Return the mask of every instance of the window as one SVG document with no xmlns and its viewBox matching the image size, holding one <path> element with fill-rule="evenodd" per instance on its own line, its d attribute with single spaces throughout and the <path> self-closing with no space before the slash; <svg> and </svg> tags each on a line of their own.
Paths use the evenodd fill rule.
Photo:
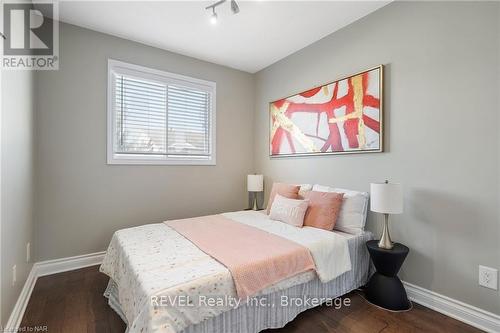
<svg viewBox="0 0 500 333">
<path fill-rule="evenodd" d="M 108 64 L 108 164 L 180 164 L 215 165 L 215 107 L 216 83 L 129 64 L 109 59 Z"/>
</svg>

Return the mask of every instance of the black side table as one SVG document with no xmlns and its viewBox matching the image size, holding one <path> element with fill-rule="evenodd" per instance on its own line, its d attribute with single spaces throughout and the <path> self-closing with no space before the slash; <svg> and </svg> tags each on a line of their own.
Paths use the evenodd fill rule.
<svg viewBox="0 0 500 333">
<path fill-rule="evenodd" d="M 366 243 L 371 258 L 377 271 L 371 277 L 366 287 L 365 294 L 367 300 L 374 304 L 389 310 L 398 311 L 410 309 L 411 305 L 408 299 L 403 285 L 397 275 L 405 259 L 409 252 L 409 248 L 399 243 L 395 243 L 393 249 L 387 250 L 378 247 L 378 240 L 371 240 Z"/>
</svg>

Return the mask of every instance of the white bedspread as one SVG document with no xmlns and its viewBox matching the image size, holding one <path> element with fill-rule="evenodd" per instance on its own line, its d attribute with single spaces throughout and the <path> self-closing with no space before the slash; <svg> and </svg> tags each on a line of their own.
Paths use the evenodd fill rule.
<svg viewBox="0 0 500 333">
<path fill-rule="evenodd" d="M 100 270 L 112 278 L 118 284 L 120 305 L 128 323 L 128 332 L 178 332 L 189 326 L 218 315 L 237 306 L 235 302 L 225 302 L 216 306 L 207 305 L 208 300 L 237 300 L 236 290 L 230 273 L 227 268 L 200 250 L 192 243 L 172 229 L 162 223 L 121 230 L 114 234 Z M 322 282 L 327 282 L 351 269 L 347 240 L 343 237 L 328 231 L 307 227 L 301 229 L 268 219 L 267 215 L 259 212 L 246 211 L 222 214 L 233 220 L 250 225 L 299 243 L 309 249 L 316 263 L 318 274 Z M 306 272 L 280 282 L 264 290 L 260 294 L 266 294 L 312 280 L 315 276 L 315 272 Z M 157 306 L 160 301 L 166 302 L 163 306 Z M 207 301 L 203 304 L 200 295 Z"/>
</svg>

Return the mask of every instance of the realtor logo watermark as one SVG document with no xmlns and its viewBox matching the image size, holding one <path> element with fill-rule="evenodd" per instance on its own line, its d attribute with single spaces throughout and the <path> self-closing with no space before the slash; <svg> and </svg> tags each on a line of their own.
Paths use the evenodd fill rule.
<svg viewBox="0 0 500 333">
<path fill-rule="evenodd" d="M 2 35 L 3 44 L 1 63 L 1 69 L 24 70 L 57 70 L 59 67 L 59 49 L 58 2 L 34 1 L 32 3 L 20 2 L 2 2 L 2 9 L 3 28 Z"/>
</svg>

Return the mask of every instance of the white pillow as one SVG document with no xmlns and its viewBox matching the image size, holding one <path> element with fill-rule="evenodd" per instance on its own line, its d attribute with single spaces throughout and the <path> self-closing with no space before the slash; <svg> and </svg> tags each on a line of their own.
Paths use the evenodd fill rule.
<svg viewBox="0 0 500 333">
<path fill-rule="evenodd" d="M 344 200 L 336 223 L 333 229 L 335 229 L 353 234 L 359 234 L 363 232 L 365 226 L 368 208 L 369 193 L 365 192 L 362 192 L 320 185 L 314 184 L 312 191 L 344 193 Z"/>
<path fill-rule="evenodd" d="M 313 186 L 310 184 L 298 184 L 300 187 L 299 193 L 298 193 L 300 198 L 303 198 L 305 193 L 306 192 L 311 191 Z"/>
<path fill-rule="evenodd" d="M 304 222 L 304 217 L 308 207 L 309 201 L 305 200 L 290 199 L 277 194 L 272 204 L 269 216 L 269 218 L 275 220 L 283 222 L 292 225 L 296 227 L 302 227 Z"/>
</svg>

